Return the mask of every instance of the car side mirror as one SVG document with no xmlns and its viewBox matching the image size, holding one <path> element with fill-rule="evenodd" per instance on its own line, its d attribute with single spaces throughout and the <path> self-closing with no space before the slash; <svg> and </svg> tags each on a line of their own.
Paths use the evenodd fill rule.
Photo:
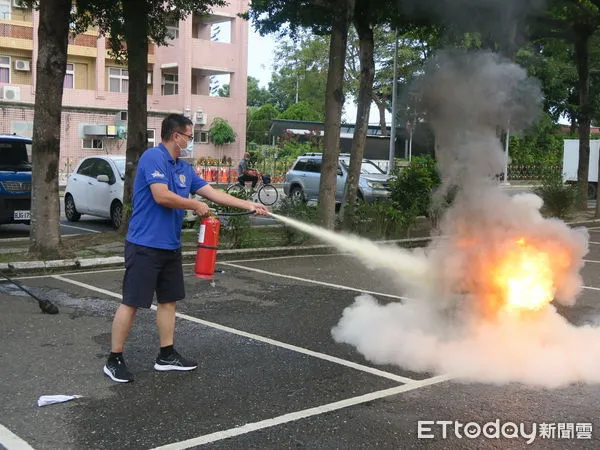
<svg viewBox="0 0 600 450">
<path fill-rule="evenodd" d="M 98 182 L 102 182 L 107 183 L 109 182 L 109 177 L 106 175 L 98 175 L 96 178 Z"/>
</svg>

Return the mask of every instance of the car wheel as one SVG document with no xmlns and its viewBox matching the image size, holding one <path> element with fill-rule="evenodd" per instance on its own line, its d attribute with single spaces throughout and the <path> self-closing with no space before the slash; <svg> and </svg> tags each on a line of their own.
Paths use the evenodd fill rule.
<svg viewBox="0 0 600 450">
<path fill-rule="evenodd" d="M 67 220 L 72 222 L 76 222 L 80 220 L 81 214 L 77 212 L 74 201 L 72 195 L 68 194 L 64 197 L 65 209 L 65 213 Z"/>
<path fill-rule="evenodd" d="M 289 196 L 293 203 L 305 203 L 306 199 L 303 190 L 300 186 L 294 186 L 290 189 L 290 193 Z"/>
<path fill-rule="evenodd" d="M 110 215 L 113 228 L 118 229 L 119 229 L 122 223 L 122 217 L 123 209 L 122 205 L 120 201 L 116 201 L 112 203 L 111 208 Z"/>
</svg>

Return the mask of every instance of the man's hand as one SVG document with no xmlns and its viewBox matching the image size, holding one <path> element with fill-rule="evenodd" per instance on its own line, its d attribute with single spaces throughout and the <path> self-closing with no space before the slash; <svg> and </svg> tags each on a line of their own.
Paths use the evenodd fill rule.
<svg viewBox="0 0 600 450">
<path fill-rule="evenodd" d="M 247 209 L 251 211 L 255 211 L 256 215 L 266 216 L 270 214 L 268 208 L 264 205 L 257 203 L 247 201 Z"/>
<path fill-rule="evenodd" d="M 196 203 L 196 207 L 194 208 L 194 212 L 200 217 L 208 216 L 210 211 L 208 205 L 205 203 L 198 201 Z"/>
</svg>

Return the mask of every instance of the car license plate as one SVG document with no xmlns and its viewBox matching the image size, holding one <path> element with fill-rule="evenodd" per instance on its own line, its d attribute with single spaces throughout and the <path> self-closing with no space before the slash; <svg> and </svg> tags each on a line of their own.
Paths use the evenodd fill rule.
<svg viewBox="0 0 600 450">
<path fill-rule="evenodd" d="M 30 211 L 28 210 L 15 210 L 14 213 L 13 217 L 15 221 L 30 220 Z"/>
</svg>

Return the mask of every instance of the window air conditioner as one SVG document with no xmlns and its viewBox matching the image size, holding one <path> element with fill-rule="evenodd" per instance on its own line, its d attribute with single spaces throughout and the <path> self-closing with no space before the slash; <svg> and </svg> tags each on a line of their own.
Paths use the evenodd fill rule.
<svg viewBox="0 0 600 450">
<path fill-rule="evenodd" d="M 9 86 L 2 86 L 2 91 L 1 89 L 2 97 L 5 100 L 16 101 L 20 100 L 20 89 L 19 87 Z"/>
<path fill-rule="evenodd" d="M 195 114 L 195 123 L 199 125 L 206 125 L 206 121 L 207 121 L 206 115 L 203 110 L 197 110 Z"/>
<path fill-rule="evenodd" d="M 15 70 L 22 71 L 30 71 L 30 61 L 26 60 L 15 60 L 14 65 Z"/>
<path fill-rule="evenodd" d="M 120 111 L 116 114 L 115 121 L 118 122 L 127 122 L 128 118 L 128 111 Z"/>
</svg>

